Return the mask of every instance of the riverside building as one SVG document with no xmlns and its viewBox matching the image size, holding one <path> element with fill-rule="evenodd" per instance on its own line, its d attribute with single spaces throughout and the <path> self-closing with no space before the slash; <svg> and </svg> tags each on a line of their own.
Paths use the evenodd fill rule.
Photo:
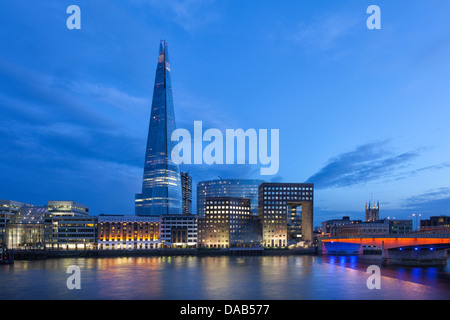
<svg viewBox="0 0 450 320">
<path fill-rule="evenodd" d="M 204 217 L 205 213 L 205 202 L 207 197 L 224 197 L 245 198 L 250 199 L 251 214 L 258 215 L 258 187 L 264 182 L 263 180 L 241 179 L 217 179 L 219 180 L 202 181 L 197 184 L 197 212 L 200 217 Z"/>
<path fill-rule="evenodd" d="M 313 241 L 313 208 L 314 188 L 314 184 L 290 183 L 264 183 L 259 186 L 259 195 L 258 199 L 259 207 L 259 216 L 262 226 L 263 243 L 265 247 L 285 247 L 292 243 L 297 243 L 301 242 L 306 246 L 312 245 Z"/>
<path fill-rule="evenodd" d="M 97 249 L 97 216 L 89 216 L 89 208 L 82 204 L 72 201 L 48 201 L 47 206 L 47 212 L 45 215 L 45 241 L 46 249 L 53 250 L 92 250 Z"/>
<path fill-rule="evenodd" d="M 199 247 L 212 248 L 252 247 L 261 245 L 261 239 L 260 230 L 257 217 L 253 216 L 251 213 L 250 199 L 227 197 L 207 197 L 205 201 L 205 217 L 199 219 Z"/>
<path fill-rule="evenodd" d="M 198 219 L 196 215 L 162 215 L 161 218 L 161 245 L 165 248 L 197 248 L 198 240 Z"/>
<path fill-rule="evenodd" d="M 0 245 L 4 243 L 5 243 L 6 226 L 7 224 L 14 215 L 23 207 L 32 207 L 33 205 L 20 202 L 11 200 L 0 200 Z"/>
<path fill-rule="evenodd" d="M 100 215 L 98 218 L 98 250 L 135 250 L 156 249 L 160 248 L 160 217 L 153 216 L 147 217 L 131 216 L 109 215 Z"/>
</svg>

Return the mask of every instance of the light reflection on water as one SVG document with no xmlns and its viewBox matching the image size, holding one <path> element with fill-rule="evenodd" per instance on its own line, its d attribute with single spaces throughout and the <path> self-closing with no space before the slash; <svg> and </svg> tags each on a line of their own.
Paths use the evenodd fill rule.
<svg viewBox="0 0 450 320">
<path fill-rule="evenodd" d="M 218 299 L 233 300 L 268 300 L 333 299 L 450 299 L 450 267 L 415 268 L 411 267 L 384 267 L 379 262 L 379 257 L 341 256 L 286 256 L 264 257 L 220 257 L 157 257 L 56 259 L 40 261 L 17 261 L 13 266 L 0 266 L 0 299 L 137 299 L 214 300 Z M 365 284 L 369 276 L 366 272 L 368 266 L 374 264 L 381 266 L 382 290 L 369 290 Z M 81 270 L 81 290 L 69 290 L 66 286 L 67 279 L 70 275 L 65 272 L 70 265 L 78 265 Z"/>
</svg>

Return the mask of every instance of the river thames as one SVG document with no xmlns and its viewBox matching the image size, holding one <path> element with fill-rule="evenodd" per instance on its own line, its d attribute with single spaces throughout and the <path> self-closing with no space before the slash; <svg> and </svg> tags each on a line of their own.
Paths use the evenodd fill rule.
<svg viewBox="0 0 450 320">
<path fill-rule="evenodd" d="M 279 256 L 245 257 L 217 256 L 219 257 L 143 257 L 121 258 L 70 258 L 33 261 L 16 261 L 14 265 L 0 266 L 0 299 L 33 300 L 85 299 L 90 300 L 239 300 L 284 300 L 411 299 L 450 299 L 450 265 L 439 267 L 391 267 L 381 266 L 377 256 Z M 378 265 L 381 269 L 381 289 L 369 290 L 366 284 L 369 276 L 366 269 L 371 265 Z M 69 276 L 66 269 L 72 265 L 79 266 L 81 273 L 81 290 L 69 290 L 66 283 Z"/>
</svg>

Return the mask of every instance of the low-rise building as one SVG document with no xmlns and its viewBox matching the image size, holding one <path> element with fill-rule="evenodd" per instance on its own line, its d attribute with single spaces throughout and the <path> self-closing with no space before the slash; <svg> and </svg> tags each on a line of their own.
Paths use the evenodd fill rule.
<svg viewBox="0 0 450 320">
<path fill-rule="evenodd" d="M 198 243 L 198 219 L 196 215 L 161 215 L 161 243 L 163 247 L 176 248 L 196 248 Z"/>
<path fill-rule="evenodd" d="M 430 219 L 420 221 L 420 230 L 423 232 L 434 233 L 449 232 L 450 230 L 450 217 L 448 216 L 433 216 L 429 218 Z"/>
<path fill-rule="evenodd" d="M 350 217 L 346 216 L 345 216 L 341 219 L 335 219 L 329 220 L 322 222 L 322 226 L 321 231 L 323 236 L 336 236 L 339 232 L 339 228 L 346 225 L 350 225 L 359 223 L 363 223 L 362 222 L 361 220 L 350 220 Z"/>
<path fill-rule="evenodd" d="M 5 236 L 6 232 L 6 228 L 7 224 L 14 215 L 23 207 L 32 207 L 33 205 L 20 202 L 11 200 L 0 200 L 0 245 L 6 242 Z"/>
<path fill-rule="evenodd" d="M 161 225 L 160 217 L 156 216 L 142 216 L 108 215 L 100 215 L 98 218 L 98 250 L 137 250 L 156 249 L 160 248 L 160 223 Z"/>
<path fill-rule="evenodd" d="M 48 201 L 47 206 L 47 212 L 45 216 L 46 244 L 46 249 L 53 250 L 93 250 L 97 249 L 97 243 L 98 239 L 97 230 L 97 224 L 98 220 L 96 216 L 89 216 L 89 211 L 88 207 L 74 201 Z"/>
</svg>

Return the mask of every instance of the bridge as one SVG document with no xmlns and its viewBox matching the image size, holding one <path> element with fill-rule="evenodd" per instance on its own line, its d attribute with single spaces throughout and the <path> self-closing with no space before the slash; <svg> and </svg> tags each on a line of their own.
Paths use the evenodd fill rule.
<svg viewBox="0 0 450 320">
<path fill-rule="evenodd" d="M 389 264 L 414 265 L 441 265 L 447 263 L 447 251 L 450 247 L 450 232 L 446 233 L 416 233 L 397 235 L 381 235 L 359 236 L 333 237 L 328 237 L 320 239 L 319 250 L 323 254 L 362 254 L 363 246 L 374 246 L 382 249 L 382 264 Z"/>
</svg>

